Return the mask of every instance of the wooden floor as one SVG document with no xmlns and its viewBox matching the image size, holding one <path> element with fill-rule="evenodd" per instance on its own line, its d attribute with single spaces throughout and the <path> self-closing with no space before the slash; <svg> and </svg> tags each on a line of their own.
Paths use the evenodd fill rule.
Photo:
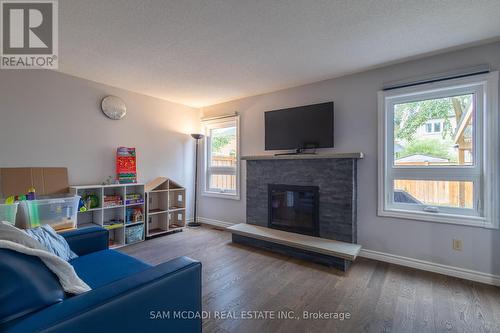
<svg viewBox="0 0 500 333">
<path fill-rule="evenodd" d="M 203 310 L 214 313 L 241 315 L 241 311 L 271 311 L 260 315 L 277 315 L 278 311 L 292 311 L 298 319 L 208 319 L 203 322 L 203 332 L 418 332 L 500 332 L 500 288 L 361 258 L 357 259 L 348 272 L 343 273 L 331 268 L 231 243 L 229 233 L 207 227 L 188 229 L 180 233 L 154 239 L 124 248 L 122 251 L 153 264 L 157 264 L 179 256 L 185 255 L 201 261 L 203 265 Z M 303 319 L 303 311 L 314 313 L 350 313 L 351 319 Z"/>
</svg>

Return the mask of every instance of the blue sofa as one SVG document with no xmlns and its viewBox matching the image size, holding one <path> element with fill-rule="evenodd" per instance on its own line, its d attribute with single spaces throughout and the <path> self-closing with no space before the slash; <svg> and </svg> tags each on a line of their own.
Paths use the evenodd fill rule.
<svg viewBox="0 0 500 333">
<path fill-rule="evenodd" d="M 185 256 L 156 266 L 152 266 L 122 253 L 108 249 L 108 230 L 97 227 L 92 227 L 63 233 L 71 248 L 79 257 L 70 262 L 79 276 L 93 289 L 81 295 L 68 295 L 64 293 L 55 275 L 36 257 L 29 256 L 0 248 L 0 332 L 75 332 L 201 332 L 201 264 Z"/>
</svg>

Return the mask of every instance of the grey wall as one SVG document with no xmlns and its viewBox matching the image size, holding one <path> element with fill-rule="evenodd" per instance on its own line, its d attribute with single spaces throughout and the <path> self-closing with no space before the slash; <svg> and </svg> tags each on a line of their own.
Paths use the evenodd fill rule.
<svg viewBox="0 0 500 333">
<path fill-rule="evenodd" d="M 488 63 L 496 70 L 500 69 L 500 43 L 496 43 L 475 47 L 443 54 L 343 77 L 212 106 L 203 109 L 203 116 L 213 116 L 238 111 L 241 115 L 241 151 L 243 156 L 264 153 L 264 121 L 263 112 L 269 110 L 335 100 L 335 152 L 365 152 L 366 158 L 358 162 L 358 242 L 367 249 L 500 275 L 500 231 L 481 228 L 388 218 L 377 217 L 377 91 L 381 89 L 384 83 L 427 74 L 438 73 L 464 67 Z M 240 201 L 205 197 L 200 199 L 200 217 L 235 223 L 245 222 L 245 206 L 245 162 L 242 162 L 242 197 Z M 452 238 L 463 239 L 463 251 L 452 251 Z"/>
<path fill-rule="evenodd" d="M 37 166 L 63 166 L 68 168 L 70 184 L 90 184 L 101 183 L 109 176 L 115 176 L 115 153 L 118 146 L 136 147 L 137 151 L 139 181 L 146 182 L 158 176 L 168 176 L 188 188 L 188 202 L 192 203 L 194 152 L 193 139 L 188 135 L 199 128 L 199 110 L 51 71 L 39 70 L 0 70 L 0 167 Z M 128 115 L 120 121 L 114 121 L 105 117 L 100 110 L 100 100 L 107 95 L 115 95 L 121 97 L 128 106 Z M 188 217 L 192 216 L 190 204 L 189 206 Z"/>
</svg>

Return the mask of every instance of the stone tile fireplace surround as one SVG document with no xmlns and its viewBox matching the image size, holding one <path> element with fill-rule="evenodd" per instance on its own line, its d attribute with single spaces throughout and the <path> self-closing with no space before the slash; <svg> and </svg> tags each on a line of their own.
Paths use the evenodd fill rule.
<svg viewBox="0 0 500 333">
<path fill-rule="evenodd" d="M 247 209 L 246 222 L 252 225 L 268 227 L 269 215 L 268 184 L 283 184 L 299 186 L 319 186 L 319 237 L 350 243 L 357 243 L 357 225 L 356 221 L 357 197 L 357 160 L 364 157 L 362 153 L 353 153 L 351 154 L 298 155 L 282 156 L 248 156 L 241 158 L 247 162 L 247 190 L 246 201 Z M 345 270 L 350 264 L 340 259 L 340 265 L 333 265 Z M 279 252 L 286 253 L 286 249 L 281 248 Z M 253 244 L 258 246 L 263 244 Z"/>
</svg>

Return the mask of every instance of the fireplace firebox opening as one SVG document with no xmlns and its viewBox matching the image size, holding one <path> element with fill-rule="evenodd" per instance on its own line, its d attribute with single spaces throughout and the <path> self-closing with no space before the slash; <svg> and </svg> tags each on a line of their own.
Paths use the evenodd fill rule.
<svg viewBox="0 0 500 333">
<path fill-rule="evenodd" d="M 315 186 L 305 186 L 278 184 L 268 184 L 268 227 L 271 228 L 307 235 L 319 237 L 319 187 Z"/>
</svg>

